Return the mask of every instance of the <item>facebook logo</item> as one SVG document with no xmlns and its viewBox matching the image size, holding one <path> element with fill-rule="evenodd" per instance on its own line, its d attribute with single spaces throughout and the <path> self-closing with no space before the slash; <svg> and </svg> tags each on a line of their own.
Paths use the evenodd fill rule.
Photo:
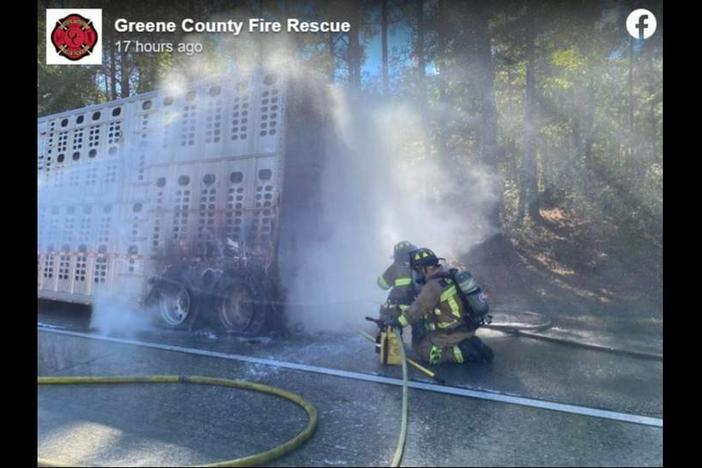
<svg viewBox="0 0 702 468">
<path fill-rule="evenodd" d="M 638 9 L 631 12 L 627 18 L 626 22 L 627 32 L 635 38 L 641 40 L 646 39 L 652 36 L 656 30 L 657 24 L 655 16 L 649 11 L 645 9 Z"/>
</svg>

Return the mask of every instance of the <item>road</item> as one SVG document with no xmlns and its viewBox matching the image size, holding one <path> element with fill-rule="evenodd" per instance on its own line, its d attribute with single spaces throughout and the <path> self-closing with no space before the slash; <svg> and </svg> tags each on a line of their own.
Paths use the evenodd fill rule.
<svg viewBox="0 0 702 468">
<path fill-rule="evenodd" d="M 396 445 L 400 423 L 401 387 L 199 354 L 198 351 L 232 354 L 374 375 L 400 377 L 400 368 L 380 366 L 370 344 L 357 334 L 245 339 L 208 332 L 144 331 L 120 338 L 194 351 L 179 352 L 55 333 L 50 330 L 93 333 L 82 316 L 51 311 L 39 315 L 39 375 L 138 375 L 161 374 L 200 375 L 250 380 L 276 386 L 301 394 L 319 409 L 320 424 L 313 438 L 295 452 L 272 463 L 276 466 L 383 466 L 389 463 Z M 39 456 L 69 463 L 112 465 L 174 465 L 208 463 L 254 453 L 285 441 L 305 426 L 305 412 L 291 403 L 267 396 L 234 389 L 184 385 L 70 386 L 39 388 Z M 403 464 L 420 466 L 565 465 L 592 466 L 662 465 L 662 428 L 520 405 L 413 389 L 409 393 L 409 431 Z M 490 366 L 444 366 L 439 369 L 448 385 L 650 417 L 662 418 L 662 363 L 481 331 L 483 339 L 494 348 L 497 358 Z M 410 370 L 416 381 L 427 381 L 422 375 Z"/>
</svg>

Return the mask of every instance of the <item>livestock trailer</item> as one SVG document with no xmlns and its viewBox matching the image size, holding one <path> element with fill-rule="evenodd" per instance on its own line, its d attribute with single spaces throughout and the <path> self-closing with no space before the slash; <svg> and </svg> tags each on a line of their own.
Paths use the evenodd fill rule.
<svg viewBox="0 0 702 468">
<path fill-rule="evenodd" d="M 154 311 L 160 322 L 169 327 L 186 327 L 203 317 L 212 320 L 231 333 L 256 334 L 283 323 L 285 289 L 279 279 L 294 276 L 306 246 L 317 241 L 321 172 L 327 152 L 332 151 L 334 134 L 327 88 L 313 79 L 278 74 L 259 69 L 246 76 L 225 76 L 143 94 L 38 118 L 38 298 L 92 304 L 101 298 L 119 297 Z"/>
</svg>

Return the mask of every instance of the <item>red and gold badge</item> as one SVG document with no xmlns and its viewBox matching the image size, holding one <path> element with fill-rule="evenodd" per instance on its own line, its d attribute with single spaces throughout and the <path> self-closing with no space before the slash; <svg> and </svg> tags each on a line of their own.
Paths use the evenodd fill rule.
<svg viewBox="0 0 702 468">
<path fill-rule="evenodd" d="M 98 35 L 90 20 L 78 14 L 72 14 L 58 20 L 51 34 L 51 40 L 58 54 L 63 56 L 70 60 L 76 61 L 92 53 L 98 39 Z"/>
</svg>

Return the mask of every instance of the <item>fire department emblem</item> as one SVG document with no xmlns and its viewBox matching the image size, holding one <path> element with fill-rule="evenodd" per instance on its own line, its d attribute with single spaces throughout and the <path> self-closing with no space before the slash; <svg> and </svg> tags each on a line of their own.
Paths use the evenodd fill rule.
<svg viewBox="0 0 702 468">
<path fill-rule="evenodd" d="M 58 54 L 63 56 L 70 60 L 77 61 L 84 57 L 93 53 L 93 50 L 98 40 L 98 34 L 91 21 L 78 14 L 71 14 L 58 20 L 51 34 L 51 41 Z"/>
</svg>

